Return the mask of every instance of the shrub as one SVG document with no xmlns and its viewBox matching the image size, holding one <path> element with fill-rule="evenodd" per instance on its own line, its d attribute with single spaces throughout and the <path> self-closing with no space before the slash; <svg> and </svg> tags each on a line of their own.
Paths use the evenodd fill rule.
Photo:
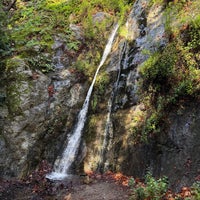
<svg viewBox="0 0 200 200">
<path fill-rule="evenodd" d="M 175 47 L 175 44 L 172 43 L 167 46 L 164 51 L 160 53 L 160 52 L 153 54 L 143 65 L 140 70 L 140 71 L 142 78 L 142 86 L 143 90 L 147 90 L 149 91 L 153 89 L 154 93 L 165 92 L 165 91 L 170 89 L 170 84 L 171 86 L 170 80 L 169 82 L 171 76 L 173 75 L 174 69 L 177 59 L 177 51 Z M 169 87 L 164 87 L 167 83 Z"/>
<path fill-rule="evenodd" d="M 54 70 L 53 65 L 51 59 L 46 56 L 42 54 L 38 54 L 37 56 L 33 56 L 26 59 L 26 60 L 30 67 L 34 69 L 38 69 L 42 71 L 43 73 L 47 73 Z"/>
<path fill-rule="evenodd" d="M 160 132 L 160 127 L 165 124 L 159 119 L 165 118 L 170 109 L 170 107 L 174 105 L 178 106 L 182 103 L 187 99 L 199 98 L 200 84 L 200 72 L 199 68 L 200 58 L 199 54 L 200 48 L 200 27 L 198 23 L 200 19 L 197 15 L 194 20 L 192 20 L 186 29 L 181 32 L 166 46 L 164 50 L 158 52 L 151 55 L 147 61 L 141 66 L 140 70 L 141 78 L 139 83 L 138 92 L 142 101 L 147 105 L 149 114 L 143 125 L 140 129 L 141 138 L 147 139 L 149 134 L 154 133 Z"/>
<path fill-rule="evenodd" d="M 2 57 L 2 58 L 8 55 L 9 53 L 10 48 L 9 41 L 9 37 L 7 33 L 7 29 L 6 27 L 8 22 L 8 18 L 7 13 L 4 12 L 2 8 L 2 1 L 0 1 L 0 36 L 1 34 L 0 41 L 0 57 Z M 1 63 L 0 65 L 1 67 Z"/>
<path fill-rule="evenodd" d="M 140 182 L 136 184 L 135 185 L 133 180 L 132 183 L 132 193 L 131 200 L 147 200 L 145 199 L 161 200 L 163 196 L 164 197 L 167 191 L 168 187 L 168 182 L 166 177 L 161 178 L 157 180 L 154 178 L 153 177 L 151 173 L 147 173 L 146 177 L 145 178 L 145 184 L 144 184 Z"/>
<path fill-rule="evenodd" d="M 191 200 L 200 200 L 200 181 L 198 181 L 194 183 L 191 188 L 191 192 L 192 196 Z"/>
</svg>

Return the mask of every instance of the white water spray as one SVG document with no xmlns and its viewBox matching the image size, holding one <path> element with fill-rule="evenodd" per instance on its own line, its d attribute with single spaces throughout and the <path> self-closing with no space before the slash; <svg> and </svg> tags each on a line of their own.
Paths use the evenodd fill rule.
<svg viewBox="0 0 200 200">
<path fill-rule="evenodd" d="M 55 162 L 54 171 L 46 176 L 47 178 L 55 180 L 61 180 L 68 176 L 68 171 L 75 159 L 77 151 L 79 147 L 81 139 L 82 132 L 84 127 L 88 110 L 89 104 L 90 99 L 95 81 L 99 71 L 101 67 L 104 63 L 109 53 L 110 53 L 113 41 L 119 26 L 117 23 L 109 38 L 108 42 L 106 46 L 101 60 L 99 65 L 97 69 L 91 85 L 87 93 L 87 95 L 81 110 L 78 116 L 78 120 L 74 128 L 74 130 L 72 134 L 69 139 L 67 146 L 64 151 L 62 155 L 61 159 Z"/>
</svg>

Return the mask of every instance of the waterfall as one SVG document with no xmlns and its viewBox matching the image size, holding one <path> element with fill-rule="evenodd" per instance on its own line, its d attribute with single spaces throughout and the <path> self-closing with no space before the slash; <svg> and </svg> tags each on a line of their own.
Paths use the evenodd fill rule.
<svg viewBox="0 0 200 200">
<path fill-rule="evenodd" d="M 87 93 L 87 95 L 81 110 L 80 111 L 78 115 L 78 119 L 73 131 L 73 132 L 69 139 L 67 146 L 64 151 L 61 158 L 61 159 L 55 161 L 54 171 L 46 176 L 47 178 L 55 180 L 60 180 L 64 179 L 67 175 L 68 171 L 72 164 L 75 160 L 77 151 L 79 147 L 81 139 L 82 133 L 85 123 L 87 115 L 89 104 L 90 99 L 95 81 L 99 71 L 101 67 L 104 63 L 109 53 L 110 53 L 113 41 L 119 26 L 118 23 L 114 28 L 108 40 L 107 44 L 103 53 L 103 55 L 99 65 L 94 76 L 93 80 Z"/>
<path fill-rule="evenodd" d="M 105 171 L 107 168 L 109 164 L 107 160 L 106 159 L 106 152 L 107 152 L 111 149 L 112 145 L 113 133 L 113 126 L 112 119 L 111 115 L 113 110 L 113 104 L 117 92 L 120 79 L 121 73 L 122 68 L 127 68 L 127 41 L 125 41 L 123 45 L 122 49 L 119 55 L 119 67 L 117 79 L 115 83 L 110 97 L 108 103 L 108 111 L 105 129 L 103 137 L 103 142 L 101 148 L 99 161 L 97 170 L 101 172 Z"/>
</svg>

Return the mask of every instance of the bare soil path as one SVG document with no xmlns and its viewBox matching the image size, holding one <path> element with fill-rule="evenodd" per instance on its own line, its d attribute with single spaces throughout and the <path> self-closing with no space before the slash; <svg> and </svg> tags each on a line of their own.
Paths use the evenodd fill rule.
<svg viewBox="0 0 200 200">
<path fill-rule="evenodd" d="M 14 181 L 0 181 L 0 200 L 129 200 L 130 194 L 130 188 L 123 185 L 123 180 L 117 180 L 110 176 L 102 175 L 93 177 L 89 176 L 77 177 L 63 182 L 57 181 L 59 182 L 49 182 L 48 180 L 42 179 L 40 182 L 36 181 L 29 182 L 19 181 L 18 180 Z M 120 176 L 116 178 L 121 178 Z"/>
<path fill-rule="evenodd" d="M 93 182 L 95 183 L 81 185 L 74 189 L 74 191 L 70 194 L 68 195 L 68 199 L 67 199 L 67 195 L 65 200 L 107 200 L 128 200 L 129 198 L 130 191 L 126 188 L 120 185 L 118 185 L 114 182 L 110 181 L 96 181 L 98 182 Z"/>
</svg>

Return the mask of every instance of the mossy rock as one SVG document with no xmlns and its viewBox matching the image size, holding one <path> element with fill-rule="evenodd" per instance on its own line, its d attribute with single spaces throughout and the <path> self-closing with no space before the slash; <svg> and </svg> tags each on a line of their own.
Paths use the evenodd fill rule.
<svg viewBox="0 0 200 200">
<path fill-rule="evenodd" d="M 22 112 L 20 108 L 21 99 L 22 85 L 28 80 L 26 75 L 24 73 L 25 70 L 29 69 L 24 60 L 19 57 L 16 56 L 7 60 L 6 65 L 6 80 L 7 84 L 6 93 L 7 98 L 6 102 L 8 106 L 9 110 L 9 112 L 11 115 L 15 114 L 19 114 Z"/>
</svg>

